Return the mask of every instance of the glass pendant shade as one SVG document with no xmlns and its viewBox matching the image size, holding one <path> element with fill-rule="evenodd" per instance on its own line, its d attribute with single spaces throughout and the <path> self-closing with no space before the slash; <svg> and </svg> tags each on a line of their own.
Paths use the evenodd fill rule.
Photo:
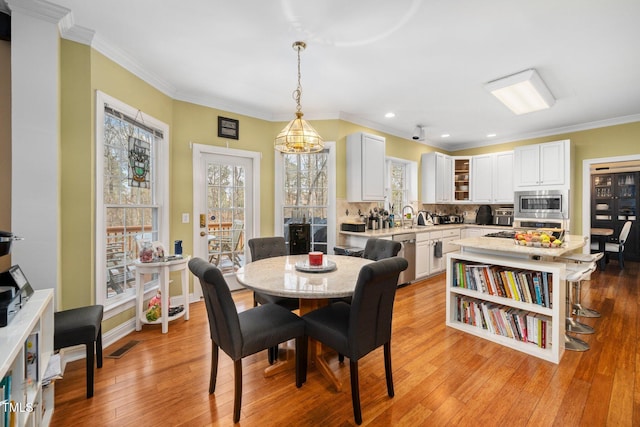
<svg viewBox="0 0 640 427">
<path fill-rule="evenodd" d="M 322 151 L 324 147 L 324 142 L 322 138 L 309 123 L 302 119 L 303 113 L 297 111 L 296 118 L 287 124 L 274 140 L 275 149 L 284 153 L 310 153 Z"/>
<path fill-rule="evenodd" d="M 296 116 L 277 136 L 274 141 L 274 148 L 280 152 L 292 154 L 311 153 L 322 151 L 324 147 L 324 140 L 311 125 L 302 119 L 303 115 L 301 108 L 300 100 L 302 94 L 300 64 L 300 52 L 306 48 L 306 44 L 301 41 L 293 42 L 293 48 L 297 51 L 298 79 L 298 84 L 296 89 L 293 94 L 297 107 Z"/>
</svg>

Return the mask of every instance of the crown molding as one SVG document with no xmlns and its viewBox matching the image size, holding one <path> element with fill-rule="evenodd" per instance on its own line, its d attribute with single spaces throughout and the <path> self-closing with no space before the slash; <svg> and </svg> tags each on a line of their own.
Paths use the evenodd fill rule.
<svg viewBox="0 0 640 427">
<path fill-rule="evenodd" d="M 95 31 L 78 25 L 75 25 L 74 20 L 73 12 L 71 12 L 61 19 L 58 25 L 60 33 L 62 38 L 66 39 L 90 46 L 95 35 Z"/>
<path fill-rule="evenodd" d="M 32 17 L 46 21 L 51 23 L 58 24 L 62 18 L 69 14 L 71 10 L 64 7 L 41 0 L 7 0 L 7 4 L 12 12 L 19 12 Z"/>
</svg>

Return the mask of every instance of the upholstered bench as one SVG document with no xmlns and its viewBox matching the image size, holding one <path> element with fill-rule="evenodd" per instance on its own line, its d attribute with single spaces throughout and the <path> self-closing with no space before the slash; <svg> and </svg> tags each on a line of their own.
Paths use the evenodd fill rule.
<svg viewBox="0 0 640 427">
<path fill-rule="evenodd" d="M 54 313 L 54 350 L 59 350 L 63 348 L 84 344 L 86 348 L 86 393 L 88 398 L 93 397 L 94 385 L 94 349 L 97 359 L 97 367 L 102 368 L 102 341 L 101 324 L 103 316 L 103 305 L 94 305 L 92 306 L 83 307 L 61 311 Z"/>
</svg>

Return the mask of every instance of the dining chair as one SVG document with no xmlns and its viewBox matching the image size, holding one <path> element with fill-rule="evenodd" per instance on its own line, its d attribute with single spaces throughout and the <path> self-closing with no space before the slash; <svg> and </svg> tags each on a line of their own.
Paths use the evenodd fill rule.
<svg viewBox="0 0 640 427">
<path fill-rule="evenodd" d="M 278 236 L 268 237 L 253 238 L 248 241 L 252 261 L 256 261 L 267 258 L 287 255 L 286 243 L 284 237 Z M 254 291 L 253 295 L 254 307 L 259 305 L 271 303 L 280 305 L 290 310 L 295 310 L 299 308 L 299 300 L 296 298 L 289 298 L 271 295 Z M 278 347 L 277 345 L 269 349 L 268 356 L 269 363 L 272 364 L 278 359 Z"/>
<path fill-rule="evenodd" d="M 365 265 L 360 269 L 353 296 L 352 303 L 337 302 L 303 315 L 306 326 L 306 335 L 317 340 L 350 359 L 350 371 L 352 400 L 355 422 L 361 424 L 362 420 L 359 389 L 358 362 L 361 358 L 380 346 L 384 346 L 384 362 L 388 396 L 394 397 L 391 361 L 391 338 L 393 306 L 397 287 L 398 276 L 409 266 L 407 260 L 401 257 L 391 257 Z M 306 368 L 302 372 L 306 374 Z"/>
<path fill-rule="evenodd" d="M 387 240 L 383 239 L 371 238 L 366 242 L 363 254 L 364 258 L 376 261 L 386 258 L 398 256 L 397 255 L 401 249 L 402 244 L 398 241 Z"/>
<path fill-rule="evenodd" d="M 605 243 L 605 256 L 608 260 L 608 253 L 617 253 L 618 257 L 618 261 L 621 269 L 624 269 L 624 254 L 625 244 L 627 240 L 630 230 L 633 221 L 626 221 L 621 230 L 617 243 L 609 242 Z M 591 243 L 591 250 L 599 250 L 599 247 L 597 243 Z"/>
<path fill-rule="evenodd" d="M 296 386 L 301 387 L 306 377 L 306 363 L 307 351 L 307 339 L 304 333 L 305 323 L 301 318 L 283 307 L 275 304 L 266 304 L 238 313 L 229 288 L 220 270 L 215 266 L 198 257 L 189 260 L 189 269 L 199 279 L 203 292 L 209 323 L 212 345 L 211 368 L 209 394 L 215 393 L 218 365 L 219 347 L 234 361 L 234 404 L 233 423 L 239 422 L 242 396 L 242 359 L 246 357 L 291 339 L 296 339 Z"/>
</svg>

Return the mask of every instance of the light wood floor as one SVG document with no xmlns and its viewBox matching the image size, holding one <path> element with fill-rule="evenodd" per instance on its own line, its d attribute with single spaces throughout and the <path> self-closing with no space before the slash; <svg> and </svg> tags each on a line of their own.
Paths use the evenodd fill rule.
<svg viewBox="0 0 640 427">
<path fill-rule="evenodd" d="M 448 425 L 499 426 L 640 426 L 640 371 L 638 289 L 640 284 L 638 263 L 628 262 L 623 272 L 614 261 L 604 271 L 594 274 L 593 280 L 583 285 L 583 305 L 600 310 L 602 318 L 582 320 L 596 328 L 595 335 L 581 335 L 592 347 L 585 353 L 566 352 L 560 364 L 555 365 L 445 327 L 444 274 L 398 290 L 394 314 L 392 349 L 395 395 L 391 400 L 386 393 L 382 348 L 360 360 L 360 373 L 363 425 L 389 426 Z M 103 368 L 96 371 L 95 397 L 85 399 L 85 377 L 84 360 L 68 363 L 63 380 L 56 382 L 56 405 L 52 426 L 178 426 L 232 425 L 233 373 L 231 360 L 221 351 L 216 395 L 209 395 L 210 341 L 204 302 L 191 305 L 192 320 L 171 322 L 168 335 L 161 334 L 159 325 L 150 325 L 105 349 L 107 355 L 130 340 L 143 341 L 120 359 L 105 359 Z M 348 364 L 339 365 L 335 356 L 329 356 L 333 368 L 344 378 L 343 390 L 337 393 L 317 371 L 311 369 L 304 387 L 297 389 L 293 370 L 265 379 L 261 372 L 268 365 L 266 351 L 244 359 L 244 387 L 240 426 L 353 426 Z M 251 295 L 247 290 L 234 294 L 240 311 L 251 306 Z"/>
</svg>

